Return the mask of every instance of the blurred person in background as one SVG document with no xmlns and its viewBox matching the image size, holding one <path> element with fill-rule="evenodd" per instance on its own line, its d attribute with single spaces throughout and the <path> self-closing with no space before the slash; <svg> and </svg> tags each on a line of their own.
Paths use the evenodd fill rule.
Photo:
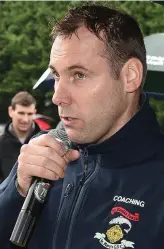
<svg viewBox="0 0 164 249">
<path fill-rule="evenodd" d="M 32 136 L 33 136 L 40 131 L 40 129 L 38 125 L 34 122 L 34 116 L 36 112 L 36 101 L 32 95 L 25 91 L 23 91 L 18 93 L 12 98 L 11 102 L 11 106 L 9 106 L 8 111 L 9 116 L 11 120 L 6 126 L 4 132 L 0 137 L 0 180 L 3 181 L 9 174 L 20 152 L 20 149 L 23 144 L 28 143 L 28 142 Z"/>
</svg>

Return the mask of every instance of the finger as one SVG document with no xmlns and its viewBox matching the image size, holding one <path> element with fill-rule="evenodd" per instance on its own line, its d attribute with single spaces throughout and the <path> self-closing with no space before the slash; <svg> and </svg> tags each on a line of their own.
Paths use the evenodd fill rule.
<svg viewBox="0 0 164 249">
<path fill-rule="evenodd" d="M 30 144 L 25 144 L 27 145 L 23 145 L 21 149 L 21 153 L 20 156 L 23 156 L 23 159 L 21 159 L 27 161 L 30 155 L 38 156 L 42 156 L 50 159 L 62 167 L 62 168 L 65 167 L 65 162 L 63 158 L 53 149 L 49 147 L 41 146 Z"/>
<path fill-rule="evenodd" d="M 64 156 L 63 157 L 66 162 L 68 163 L 72 161 L 77 160 L 80 156 L 80 152 L 76 150 L 70 149 L 64 154 Z"/>
<path fill-rule="evenodd" d="M 41 167 L 42 167 L 53 172 L 62 178 L 64 177 L 66 167 L 66 163 L 64 159 L 62 158 L 61 157 L 62 163 L 63 164 L 57 164 L 59 163 L 55 162 L 51 159 L 43 156 L 29 155 L 28 156 L 24 153 L 20 153 L 22 154 L 18 157 L 18 163 L 23 165 L 26 164 L 30 165 L 35 165 Z M 35 168 L 34 169 L 34 173 L 29 171 L 32 167 L 27 169 L 27 174 L 35 175 L 33 174 L 36 173 Z M 25 167 L 23 166 L 22 166 L 24 171 L 25 171 Z"/>
<path fill-rule="evenodd" d="M 46 170 L 45 168 L 34 165 L 22 164 L 24 165 L 19 164 L 18 166 L 17 173 L 18 184 L 19 188 L 18 188 L 25 197 L 31 184 L 32 179 L 31 175 L 31 171 L 32 173 L 33 171 L 32 167 L 33 169 L 35 166 L 35 172 L 34 170 L 33 176 L 34 176 L 51 180 L 58 180 L 59 178 L 60 177 L 53 172 L 49 170 Z M 26 169 L 29 169 L 27 175 Z"/>
<path fill-rule="evenodd" d="M 40 137 L 35 138 L 28 144 L 22 146 L 21 151 L 26 151 L 32 154 L 42 155 L 46 155 L 53 160 L 54 157 L 54 160 L 56 156 L 58 161 L 60 161 L 60 156 L 59 158 L 58 154 L 62 157 L 64 158 L 65 162 L 69 162 L 77 159 L 80 157 L 80 153 L 76 150 L 69 149 L 66 153 L 63 148 L 59 142 L 55 140 L 52 136 L 48 135 L 48 137 L 45 137 L 45 133 L 43 138 L 42 136 L 42 138 L 44 141 L 37 139 Z M 46 147 L 45 146 L 45 144 L 47 144 L 46 146 L 50 146 L 50 148 Z M 52 154 L 54 154 L 54 155 L 52 159 Z M 51 139 L 52 140 L 51 142 L 53 143 L 50 143 L 50 141 Z M 38 151 L 38 146 L 40 146 L 39 149 Z M 50 138 L 50 140 L 49 140 L 49 136 Z M 48 141 L 47 143 L 45 142 Z M 50 150 L 53 149 L 55 150 Z M 43 145 L 44 144 L 44 147 Z M 52 146 L 54 147 L 51 147 Z M 61 163 L 62 165 L 62 162 Z"/>
<path fill-rule="evenodd" d="M 40 135 L 39 137 L 34 138 L 30 140 L 29 144 L 39 145 L 42 146 L 46 146 L 52 148 L 59 154 L 62 152 L 64 155 L 64 150 L 59 141 L 57 141 L 53 136 L 46 134 L 42 134 L 44 135 Z"/>
<path fill-rule="evenodd" d="M 23 164 L 23 168 L 21 165 L 21 164 L 20 162 L 18 169 L 18 173 L 21 177 L 22 178 L 30 178 L 31 176 L 43 178 L 51 180 L 54 180 L 59 179 L 60 176 L 56 173 L 43 167 L 34 165 L 35 164 Z M 24 167 L 27 170 L 23 170 Z"/>
</svg>

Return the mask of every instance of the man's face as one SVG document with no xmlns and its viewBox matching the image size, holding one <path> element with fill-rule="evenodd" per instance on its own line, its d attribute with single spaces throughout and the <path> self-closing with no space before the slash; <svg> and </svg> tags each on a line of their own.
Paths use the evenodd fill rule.
<svg viewBox="0 0 164 249">
<path fill-rule="evenodd" d="M 107 59 L 101 55 L 105 47 L 104 43 L 84 27 L 78 28 L 78 38 L 74 33 L 71 38 L 66 38 L 62 36 L 57 37 L 52 47 L 50 58 L 50 67 L 55 78 L 55 92 L 53 97 L 53 101 L 58 107 L 59 115 L 63 122 L 67 133 L 71 140 L 77 143 L 83 143 L 98 142 L 102 141 L 117 131 L 121 124 L 121 121 L 127 108 L 127 104 L 125 96 L 124 85 L 120 80 L 115 80 L 111 75 L 109 65 Z"/>
<path fill-rule="evenodd" d="M 35 105 L 33 104 L 32 104 L 29 106 L 24 106 L 17 104 L 16 103 L 15 109 L 12 109 L 11 105 L 9 108 L 9 116 L 11 117 L 13 126 L 15 130 L 17 130 L 21 132 L 26 132 L 31 129 L 32 122 L 34 118 L 34 114 L 36 113 Z"/>
</svg>

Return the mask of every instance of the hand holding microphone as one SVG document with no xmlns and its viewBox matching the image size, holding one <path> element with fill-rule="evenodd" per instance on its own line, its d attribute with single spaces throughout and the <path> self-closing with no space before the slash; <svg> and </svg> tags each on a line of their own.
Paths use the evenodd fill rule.
<svg viewBox="0 0 164 249">
<path fill-rule="evenodd" d="M 26 195 L 32 180 L 33 175 L 34 176 L 51 180 L 56 180 L 64 177 L 66 167 L 70 161 L 76 160 L 79 156 L 79 152 L 75 150 L 69 149 L 68 148 L 66 152 L 62 144 L 66 141 L 59 142 L 60 138 L 54 139 L 56 134 L 55 133 L 56 130 L 53 130 L 55 134 L 52 133 L 44 134 L 31 140 L 28 144 L 22 146 L 20 155 L 18 159 L 18 170 L 17 174 L 18 180 L 18 185 L 22 193 Z M 68 147 L 68 143 L 66 146 Z"/>
<path fill-rule="evenodd" d="M 20 155 L 18 159 L 18 168 L 17 177 L 18 189 L 20 193 L 26 197 L 23 206 L 19 215 L 10 239 L 11 242 L 21 247 L 25 247 L 28 242 L 32 232 L 35 226 L 37 221 L 41 214 L 46 197 L 52 181 L 57 180 L 64 177 L 67 166 L 70 161 L 73 161 L 80 157 L 80 153 L 76 150 L 70 149 L 70 142 L 64 131 L 52 130 L 48 134 L 44 134 L 38 137 L 31 140 L 28 145 L 23 145 L 21 151 Z"/>
</svg>

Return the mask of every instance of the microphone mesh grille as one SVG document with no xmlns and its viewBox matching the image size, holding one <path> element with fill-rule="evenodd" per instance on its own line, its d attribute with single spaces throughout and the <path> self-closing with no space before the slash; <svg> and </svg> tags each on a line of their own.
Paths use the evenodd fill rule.
<svg viewBox="0 0 164 249">
<path fill-rule="evenodd" d="M 60 142 L 60 143 L 66 153 L 71 146 L 71 142 L 66 133 L 64 130 L 53 129 L 49 131 L 48 134 L 52 136 L 59 142 Z"/>
</svg>

